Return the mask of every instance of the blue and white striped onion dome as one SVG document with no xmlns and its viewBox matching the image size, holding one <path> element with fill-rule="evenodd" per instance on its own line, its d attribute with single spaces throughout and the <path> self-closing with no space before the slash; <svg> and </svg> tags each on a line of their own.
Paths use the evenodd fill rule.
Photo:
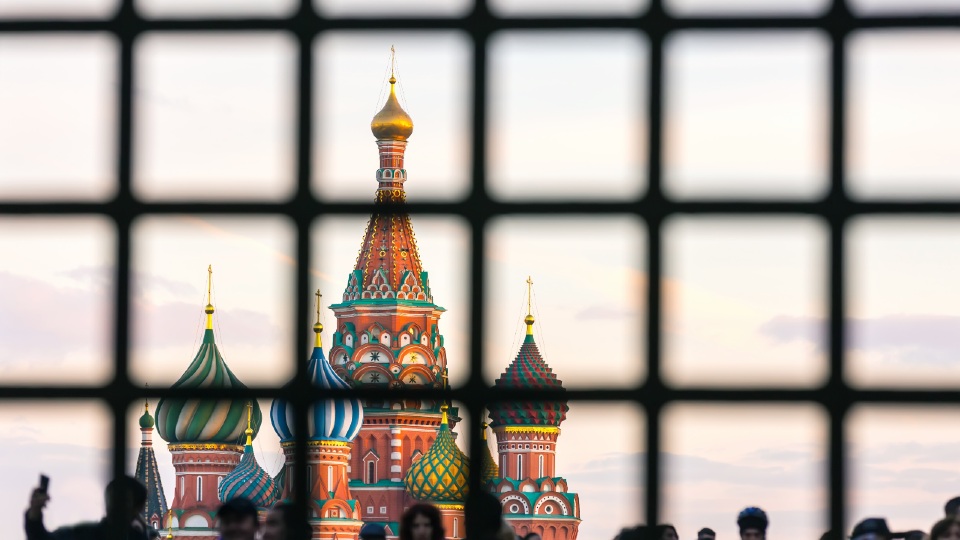
<svg viewBox="0 0 960 540">
<path fill-rule="evenodd" d="M 257 507 L 263 509 L 271 507 L 278 500 L 280 491 L 275 484 L 274 479 L 257 463 L 252 446 L 248 444 L 244 447 L 244 452 L 240 462 L 235 469 L 226 476 L 221 483 L 218 494 L 222 503 L 237 497 L 242 497 L 248 499 Z"/>
<path fill-rule="evenodd" d="M 307 410 L 308 440 L 321 440 L 351 442 L 359 433 L 363 419 L 363 410 L 360 400 L 355 397 L 345 399 L 328 399 L 315 402 Z M 350 385 L 337 375 L 323 353 L 321 347 L 315 346 L 308 364 L 309 377 L 313 384 L 320 389 L 349 389 Z M 293 406 L 284 399 L 275 399 L 271 407 L 271 421 L 275 431 L 279 435 L 281 442 L 289 442 L 295 439 L 293 428 L 295 420 Z"/>
</svg>

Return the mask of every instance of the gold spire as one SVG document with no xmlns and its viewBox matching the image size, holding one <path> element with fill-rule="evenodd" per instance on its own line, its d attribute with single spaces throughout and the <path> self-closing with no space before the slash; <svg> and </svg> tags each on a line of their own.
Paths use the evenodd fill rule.
<svg viewBox="0 0 960 540">
<path fill-rule="evenodd" d="M 441 425 L 447 425 L 448 423 L 448 412 L 447 414 L 448 408 L 449 408 L 447 404 L 443 404 L 440 408 L 442 414 Z"/>
<path fill-rule="evenodd" d="M 149 407 L 148 398 L 145 397 L 144 405 L 145 409 L 145 414 L 149 414 Z M 145 389 L 149 389 L 149 385 L 150 384 L 146 383 L 144 385 Z"/>
<path fill-rule="evenodd" d="M 396 98 L 395 85 L 397 81 L 395 74 L 395 48 L 391 45 L 391 75 L 389 80 L 390 86 L 390 93 L 384 106 L 375 116 L 371 122 L 371 129 L 377 140 L 384 141 L 389 140 L 406 141 L 413 132 L 413 120 L 403 109 Z"/>
<path fill-rule="evenodd" d="M 173 539 L 174 537 L 172 533 L 173 511 L 174 510 L 170 509 L 168 511 L 168 519 L 167 523 L 168 527 L 168 532 L 166 538 L 169 539 Z"/>
<path fill-rule="evenodd" d="M 246 441 L 245 445 L 248 446 L 252 445 L 252 438 L 253 434 L 252 423 L 252 402 L 248 402 L 247 406 L 248 410 L 247 428 L 244 432 L 246 436 Z"/>
<path fill-rule="evenodd" d="M 529 275 L 526 281 L 528 288 L 528 296 L 527 301 L 528 307 L 528 311 L 524 321 L 527 326 L 526 334 L 529 336 L 533 336 L 533 325 L 535 321 L 534 317 L 532 315 L 532 311 L 531 307 L 532 303 L 532 287 L 533 283 L 532 279 Z"/>
<path fill-rule="evenodd" d="M 213 329 L 212 316 L 214 312 L 214 307 L 212 304 L 212 298 L 211 294 L 212 286 L 212 265 L 208 265 L 208 303 L 205 307 L 206 319 L 206 329 L 211 330 Z"/>
<path fill-rule="evenodd" d="M 320 321 L 320 310 L 322 294 L 318 288 L 315 294 L 316 298 L 316 322 L 313 328 L 316 335 L 315 342 L 315 347 L 319 349 L 322 345 L 321 338 L 321 334 L 323 330 L 323 326 Z"/>
<path fill-rule="evenodd" d="M 487 439 L 487 428 L 489 428 L 490 424 L 486 422 L 483 422 L 481 426 L 482 428 L 482 440 L 486 441 Z"/>
</svg>

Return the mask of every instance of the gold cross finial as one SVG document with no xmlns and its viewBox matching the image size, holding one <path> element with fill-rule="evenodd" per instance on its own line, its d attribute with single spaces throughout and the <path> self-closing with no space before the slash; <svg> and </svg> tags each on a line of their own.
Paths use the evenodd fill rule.
<svg viewBox="0 0 960 540">
<path fill-rule="evenodd" d="M 322 347 L 321 334 L 323 330 L 323 326 L 320 321 L 320 310 L 322 294 L 318 288 L 315 294 L 316 298 L 316 322 L 313 328 L 316 336 L 315 339 L 315 347 Z"/>
<path fill-rule="evenodd" d="M 248 412 L 247 425 L 247 429 L 245 430 L 246 438 L 246 445 L 252 445 L 252 437 L 253 433 L 252 424 L 252 410 L 253 408 L 251 400 L 247 405 Z"/>
<path fill-rule="evenodd" d="M 531 306 L 532 288 L 533 282 L 531 276 L 528 276 L 526 282 L 528 286 L 528 311 L 527 315 L 531 315 Z"/>
<path fill-rule="evenodd" d="M 208 303 L 205 307 L 205 312 L 207 316 L 206 325 L 206 329 L 213 330 L 212 319 L 212 315 L 214 312 L 214 308 L 212 304 L 212 298 L 211 294 L 212 288 L 212 265 L 208 265 Z"/>
<path fill-rule="evenodd" d="M 318 288 L 315 294 L 316 298 L 316 323 L 320 324 L 320 307 L 321 303 L 322 295 Z"/>
<path fill-rule="evenodd" d="M 148 400 L 145 396 L 144 406 L 145 404 L 145 412 L 149 412 L 149 407 Z M 146 390 L 147 389 L 149 388 L 149 384 L 147 383 L 146 382 L 144 386 Z"/>
<path fill-rule="evenodd" d="M 392 85 L 395 81 L 395 48 L 392 44 L 390 49 L 391 53 L 391 83 Z"/>
</svg>

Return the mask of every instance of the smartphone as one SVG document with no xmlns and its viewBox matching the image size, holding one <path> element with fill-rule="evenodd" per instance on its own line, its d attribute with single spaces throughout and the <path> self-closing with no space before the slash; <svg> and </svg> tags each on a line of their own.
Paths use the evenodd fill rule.
<svg viewBox="0 0 960 540">
<path fill-rule="evenodd" d="M 40 490 L 46 493 L 48 492 L 49 484 L 49 480 L 50 480 L 48 476 L 41 474 L 40 477 L 40 482 L 39 486 Z"/>
</svg>

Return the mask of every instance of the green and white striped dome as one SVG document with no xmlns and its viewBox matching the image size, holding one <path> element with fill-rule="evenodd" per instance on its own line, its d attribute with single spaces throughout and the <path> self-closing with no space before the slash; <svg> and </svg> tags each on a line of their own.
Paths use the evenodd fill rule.
<svg viewBox="0 0 960 540">
<path fill-rule="evenodd" d="M 156 408 L 156 421 L 159 434 L 167 443 L 205 443 L 242 444 L 246 426 L 246 400 L 187 399 L 175 398 L 171 399 L 161 399 Z M 215 343 L 212 328 L 208 325 L 201 345 L 192 363 L 172 388 L 246 388 L 226 364 Z M 255 436 L 261 425 L 262 417 L 259 405 L 254 401 L 252 424 Z"/>
</svg>

